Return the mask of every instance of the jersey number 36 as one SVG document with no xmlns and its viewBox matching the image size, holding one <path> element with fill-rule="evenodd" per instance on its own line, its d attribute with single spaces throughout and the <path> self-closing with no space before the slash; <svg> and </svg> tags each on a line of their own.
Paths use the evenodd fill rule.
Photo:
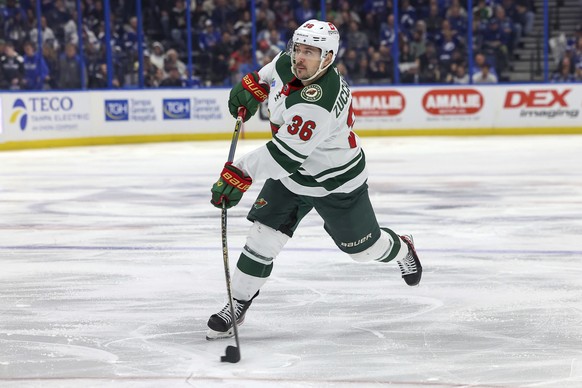
<svg viewBox="0 0 582 388">
<path fill-rule="evenodd" d="M 298 115 L 295 115 L 292 120 L 292 124 L 287 126 L 287 131 L 292 135 L 298 134 L 301 140 L 306 141 L 310 139 L 313 134 L 313 130 L 315 129 L 316 125 L 314 121 L 310 120 L 303 122 L 303 118 Z"/>
</svg>

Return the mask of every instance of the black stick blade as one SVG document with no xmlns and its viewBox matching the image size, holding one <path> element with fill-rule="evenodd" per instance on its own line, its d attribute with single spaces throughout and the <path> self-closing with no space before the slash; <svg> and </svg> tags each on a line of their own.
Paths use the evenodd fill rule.
<svg viewBox="0 0 582 388">
<path fill-rule="evenodd" d="M 239 348 L 234 346 L 227 346 L 225 353 L 226 353 L 225 356 L 221 356 L 221 362 L 223 362 L 236 363 L 240 361 L 241 357 Z"/>
</svg>

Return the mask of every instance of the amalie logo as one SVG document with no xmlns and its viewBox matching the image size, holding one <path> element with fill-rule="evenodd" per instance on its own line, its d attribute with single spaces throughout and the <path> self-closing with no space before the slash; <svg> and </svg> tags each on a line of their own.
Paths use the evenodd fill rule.
<svg viewBox="0 0 582 388">
<path fill-rule="evenodd" d="M 375 117 L 396 116 L 403 112 L 406 105 L 406 101 L 404 95 L 397 91 L 393 90 L 385 90 L 381 91 L 377 90 L 352 91 L 352 101 L 354 112 L 356 116 L 367 117 Z"/>
<path fill-rule="evenodd" d="M 471 89 L 442 89 L 438 90 L 432 90 L 425 94 L 422 101 L 423 108 L 430 114 L 435 115 L 469 115 L 478 113 L 482 109 L 484 102 L 483 96 L 477 90 Z"/>
</svg>

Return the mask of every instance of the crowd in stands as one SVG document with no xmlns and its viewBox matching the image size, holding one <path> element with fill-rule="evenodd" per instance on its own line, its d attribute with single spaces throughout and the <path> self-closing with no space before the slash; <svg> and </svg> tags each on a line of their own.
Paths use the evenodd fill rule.
<svg viewBox="0 0 582 388">
<path fill-rule="evenodd" d="M 557 37 L 550 40 L 550 46 L 553 55 L 555 70 L 552 74 L 550 81 L 556 83 L 565 83 L 577 81 L 582 81 L 582 22 L 571 33 L 562 33 Z"/>
<path fill-rule="evenodd" d="M 532 33 L 535 11 L 532 0 L 474 0 L 474 9 L 468 10 L 465 0 L 399 0 L 399 21 L 394 20 L 393 9 L 396 0 L 326 0 L 326 19 L 334 23 L 340 31 L 342 39 L 337 65 L 340 71 L 351 84 L 386 84 L 395 80 L 393 46 L 398 45 L 398 75 L 402 83 L 469 83 L 469 75 L 477 82 L 500 82 L 511 65 L 513 51 L 518 47 L 521 37 Z M 190 0 L 191 28 L 187 29 L 186 0 L 142 0 L 143 32 L 143 78 L 145 87 L 227 86 L 239 81 L 243 75 L 260 67 L 286 48 L 294 30 L 306 19 L 321 18 L 320 0 L 256 0 L 256 24 L 257 40 L 255 54 L 251 40 L 252 22 L 249 0 Z M 139 86 L 138 25 L 134 0 L 111 0 L 110 25 L 113 69 L 108 69 L 106 59 L 106 34 L 103 0 L 81 0 L 82 37 L 78 35 L 76 0 L 42 0 L 41 39 L 39 50 L 35 0 L 4 0 L 0 15 L 0 89 L 49 89 L 106 88 L 111 75 L 113 88 Z M 191 40 L 193 72 L 189 75 L 187 43 Z M 560 65 L 576 68 L 575 59 L 565 55 Z M 579 55 L 582 48 L 582 38 L 578 40 L 568 55 Z M 468 48 L 471 43 L 474 54 L 473 66 L 469 69 Z M 473 14 L 473 25 L 468 25 L 468 12 Z M 473 34 L 472 43 L 467 40 L 469 28 Z"/>
</svg>

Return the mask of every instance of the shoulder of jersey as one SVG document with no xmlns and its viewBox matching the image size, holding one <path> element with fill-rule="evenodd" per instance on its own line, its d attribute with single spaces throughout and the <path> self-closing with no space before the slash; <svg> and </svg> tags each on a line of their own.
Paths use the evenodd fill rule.
<svg viewBox="0 0 582 388">
<path fill-rule="evenodd" d="M 334 104 L 340 91 L 341 83 L 341 79 L 334 65 L 328 69 L 326 74 L 315 83 L 306 86 L 299 91 L 289 96 L 286 101 L 286 106 L 289 107 L 296 104 L 313 104 L 321 107 L 330 112 L 331 112 Z"/>
</svg>

